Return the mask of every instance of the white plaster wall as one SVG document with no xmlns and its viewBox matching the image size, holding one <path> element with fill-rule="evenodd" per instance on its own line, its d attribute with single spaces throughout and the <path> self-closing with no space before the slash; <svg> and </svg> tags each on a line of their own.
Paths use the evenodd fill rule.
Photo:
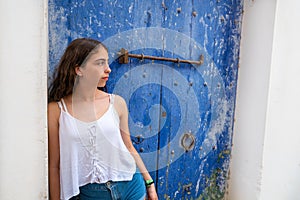
<svg viewBox="0 0 300 200">
<path fill-rule="evenodd" d="M 237 102 L 231 170 L 231 178 L 229 182 L 229 200 L 300 200 L 300 147 L 299 115 L 300 109 L 300 68 L 299 63 L 300 29 L 299 25 L 300 11 L 300 3 L 296 0 L 263 0 L 257 1 L 245 0 L 245 12 L 243 24 L 240 67 L 239 73 Z"/>
<path fill-rule="evenodd" d="M 0 104 L 0 199 L 3 200 L 36 200 L 47 199 L 47 153 L 46 108 L 47 104 L 46 99 L 47 83 L 47 53 L 48 49 L 47 40 L 47 1 L 29 0 L 24 1 L 12 0 L 7 1 L 0 0 L 0 89 L 1 93 Z"/>
<path fill-rule="evenodd" d="M 236 105 L 232 156 L 230 172 L 229 189 L 229 193 L 227 199 L 232 200 L 255 200 L 259 199 L 261 187 L 262 165 L 262 158 L 264 147 L 265 127 L 268 98 L 269 80 L 270 74 L 273 39 L 274 21 L 276 2 L 275 0 L 244 0 L 244 13 L 242 25 L 242 31 L 240 59 Z"/>
<path fill-rule="evenodd" d="M 275 23 L 272 60 L 270 78 L 269 96 L 267 114 L 263 160 L 261 196 L 259 200 L 300 200 L 300 116 L 300 65 L 299 63 L 300 53 L 299 49 L 300 45 L 300 25 L 299 21 L 300 17 L 300 2 L 296 0 L 278 0 L 277 5 Z"/>
</svg>

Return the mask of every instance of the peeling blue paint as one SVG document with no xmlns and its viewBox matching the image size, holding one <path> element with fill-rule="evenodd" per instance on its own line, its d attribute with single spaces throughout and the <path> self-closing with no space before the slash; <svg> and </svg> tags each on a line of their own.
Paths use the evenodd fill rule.
<svg viewBox="0 0 300 200">
<path fill-rule="evenodd" d="M 155 181 L 159 195 L 159 199 L 203 199 L 221 196 L 225 192 L 230 160 L 238 67 L 242 10 L 243 4 L 242 0 L 207 0 L 195 1 L 173 0 L 133 0 L 123 1 L 73 0 L 67 1 L 49 0 L 49 74 L 53 73 L 56 64 L 68 42 L 79 37 L 90 37 L 101 40 L 108 46 L 112 71 L 108 85 L 109 91 L 119 94 L 124 97 L 129 107 L 130 115 L 130 128 L 134 145 L 141 154 Z M 117 60 L 117 52 L 122 48 L 126 48 L 132 53 L 145 54 L 192 60 L 199 60 L 200 53 L 204 55 L 204 64 L 199 66 L 147 60 L 142 61 L 130 58 L 130 64 L 119 64 Z M 184 133 L 192 133 L 195 137 L 195 143 L 191 151 L 185 151 L 180 141 Z"/>
</svg>

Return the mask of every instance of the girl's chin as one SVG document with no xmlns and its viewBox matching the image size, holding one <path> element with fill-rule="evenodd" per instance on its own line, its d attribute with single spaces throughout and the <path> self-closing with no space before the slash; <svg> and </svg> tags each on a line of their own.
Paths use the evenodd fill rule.
<svg viewBox="0 0 300 200">
<path fill-rule="evenodd" d="M 106 84 L 106 82 L 102 82 L 102 81 L 98 83 L 97 87 L 104 87 Z"/>
<path fill-rule="evenodd" d="M 98 84 L 97 87 L 105 87 L 106 84 Z"/>
</svg>

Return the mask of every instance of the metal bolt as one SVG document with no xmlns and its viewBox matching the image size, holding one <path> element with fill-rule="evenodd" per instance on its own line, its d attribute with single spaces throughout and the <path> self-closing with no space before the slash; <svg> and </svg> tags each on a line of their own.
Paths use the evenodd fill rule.
<svg viewBox="0 0 300 200">
<path fill-rule="evenodd" d="M 225 20 L 224 16 L 222 16 L 221 15 L 220 20 L 223 24 L 225 21 Z"/>
<path fill-rule="evenodd" d="M 142 143 L 144 141 L 144 137 L 141 135 L 137 135 L 136 138 L 135 143 L 138 144 Z"/>
<path fill-rule="evenodd" d="M 183 185 L 183 190 L 187 192 L 187 194 L 191 194 L 191 191 L 192 183 L 185 185 Z"/>
</svg>

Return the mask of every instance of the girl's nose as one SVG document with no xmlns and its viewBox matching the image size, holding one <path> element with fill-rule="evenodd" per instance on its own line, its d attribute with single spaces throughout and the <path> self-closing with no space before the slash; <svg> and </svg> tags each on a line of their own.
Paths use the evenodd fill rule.
<svg viewBox="0 0 300 200">
<path fill-rule="evenodd" d="M 108 73 L 112 72 L 111 71 L 110 67 L 109 66 L 108 64 L 106 68 L 105 67 L 105 72 Z"/>
</svg>

